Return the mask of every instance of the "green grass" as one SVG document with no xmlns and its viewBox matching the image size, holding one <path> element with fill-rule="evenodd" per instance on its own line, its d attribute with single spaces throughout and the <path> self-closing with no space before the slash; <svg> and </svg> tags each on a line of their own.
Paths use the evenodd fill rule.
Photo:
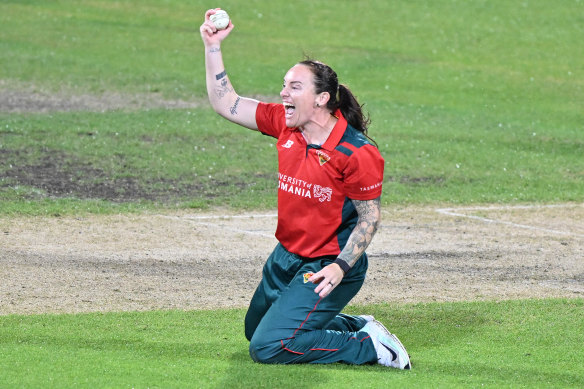
<svg viewBox="0 0 584 389">
<path fill-rule="evenodd" d="M 306 53 L 330 63 L 370 112 L 373 122 L 370 131 L 387 161 L 383 197 L 384 204 L 579 202 L 584 196 L 584 116 L 580 102 L 584 100 L 584 53 L 581 49 L 584 4 L 580 1 L 462 1 L 450 0 L 404 2 L 302 1 L 293 2 L 225 1 L 221 6 L 228 10 L 237 28 L 223 45 L 227 69 L 240 94 L 277 96 L 285 71 Z M 199 109 L 27 114 L 0 113 L 0 214 L 38 214 L 135 211 L 147 209 L 222 206 L 253 209 L 276 207 L 276 153 L 269 138 L 243 130 L 217 117 L 205 103 L 203 52 L 198 29 L 208 4 L 200 1 L 62 1 L 0 2 L 1 87 L 6 91 L 30 88 L 48 93 L 77 94 L 113 92 L 198 101 Z M 14 168 L 37 170 L 44 164 L 55 179 L 79 185 L 60 192 L 17 178 Z"/>
<path fill-rule="evenodd" d="M 400 387 L 581 387 L 584 383 L 584 373 L 581 322 L 584 299 L 549 299 L 543 300 L 397 305 L 350 306 L 348 312 L 356 313 L 368 312 L 385 322 L 404 342 L 412 358 L 413 369 L 407 372 L 390 369 L 377 365 L 355 367 L 341 364 L 289 366 L 255 364 L 249 357 L 247 351 L 248 344 L 243 335 L 243 310 L 229 310 L 184 312 L 176 311 L 62 315 L 0 316 L 0 387 L 216 387 L 343 388 L 392 386 Z"/>
<path fill-rule="evenodd" d="M 42 180 L 47 178 L 54 183 L 62 182 L 73 191 L 69 196 L 69 203 L 60 201 L 61 213 L 86 209 L 96 213 L 103 208 L 107 210 L 138 210 L 148 206 L 185 207 L 204 207 L 210 204 L 240 207 L 256 203 L 253 197 L 257 195 L 262 199 L 275 198 L 276 174 L 277 163 L 274 143 L 261 134 L 251 134 L 256 140 L 251 142 L 230 135 L 242 130 L 222 121 L 217 115 L 207 110 L 170 112 L 162 110 L 152 110 L 147 112 L 114 112 L 106 115 L 98 113 L 55 113 L 49 116 L 42 115 L 13 116 L 6 121 L 7 134 L 3 142 L 6 167 L 9 174 L 3 180 L 6 184 L 0 195 L 6 202 L 6 210 L 12 203 L 15 212 L 27 213 L 25 202 L 33 214 L 38 209 L 59 211 L 46 189 L 51 184 Z M 41 188 L 19 184 L 17 177 L 37 177 L 43 169 L 47 175 L 39 178 Z M 96 193 L 109 202 L 85 201 L 81 203 L 76 200 Z M 54 190 L 61 192 L 65 191 L 57 185 Z M 195 123 L 203 124 L 193 131 Z"/>
<path fill-rule="evenodd" d="M 431 0 L 406 2 L 330 0 L 324 1 L 222 1 L 237 27 L 224 46 L 226 66 L 239 94 L 277 96 L 286 69 L 308 54 L 331 64 L 369 110 L 373 123 L 369 131 L 386 159 L 383 204 L 581 202 L 584 197 L 584 52 L 580 49 L 584 28 L 584 1 Z M 205 10 L 215 4 L 182 0 L 86 0 L 0 0 L 0 92 L 33 91 L 62 96 L 120 94 L 133 98 L 181 99 L 198 103 L 198 108 L 171 110 L 161 109 L 96 112 L 0 113 L 0 215 L 101 213 L 226 206 L 241 210 L 276 207 L 276 152 L 271 139 L 238 128 L 215 115 L 206 104 L 203 51 L 198 29 Z M 300 388 L 363 387 L 583 387 L 582 320 L 583 299 L 349 307 L 355 313 L 372 312 L 400 336 L 413 356 L 414 371 L 390 371 L 379 366 L 268 366 L 251 363 L 243 334 L 241 310 L 14 316 L 0 316 L 0 387 L 287 387 Z"/>
</svg>

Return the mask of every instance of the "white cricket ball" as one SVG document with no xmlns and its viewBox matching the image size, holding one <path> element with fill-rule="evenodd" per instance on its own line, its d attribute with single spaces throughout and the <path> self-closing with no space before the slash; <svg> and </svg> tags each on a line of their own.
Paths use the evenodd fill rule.
<svg viewBox="0 0 584 389">
<path fill-rule="evenodd" d="M 210 15 L 210 19 L 218 30 L 222 30 L 226 28 L 229 24 L 230 19 L 229 16 L 226 11 L 222 10 L 217 10 L 214 14 Z"/>
</svg>

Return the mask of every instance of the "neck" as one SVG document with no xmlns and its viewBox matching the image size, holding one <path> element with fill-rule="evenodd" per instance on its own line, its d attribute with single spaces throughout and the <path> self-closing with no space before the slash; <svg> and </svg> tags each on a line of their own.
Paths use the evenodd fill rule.
<svg viewBox="0 0 584 389">
<path fill-rule="evenodd" d="M 326 112 L 326 116 L 321 116 L 312 120 L 304 126 L 300 127 L 300 131 L 301 131 L 308 144 L 312 144 L 321 145 L 325 143 L 333 129 L 338 120 L 338 119 L 328 112 Z"/>
</svg>

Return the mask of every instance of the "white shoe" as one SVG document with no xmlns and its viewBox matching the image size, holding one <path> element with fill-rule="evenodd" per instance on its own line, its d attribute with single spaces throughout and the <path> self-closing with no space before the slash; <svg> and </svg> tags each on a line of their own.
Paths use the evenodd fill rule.
<svg viewBox="0 0 584 389">
<path fill-rule="evenodd" d="M 404 346 L 394 334 L 391 334 L 383 324 L 373 319 L 360 330 L 369 334 L 373 342 L 378 358 L 378 363 L 385 366 L 401 369 L 411 369 L 411 364 L 409 356 Z"/>
<path fill-rule="evenodd" d="M 374 320 L 374 316 L 370 315 L 359 315 L 356 317 L 359 317 L 363 319 L 368 323 Z"/>
</svg>

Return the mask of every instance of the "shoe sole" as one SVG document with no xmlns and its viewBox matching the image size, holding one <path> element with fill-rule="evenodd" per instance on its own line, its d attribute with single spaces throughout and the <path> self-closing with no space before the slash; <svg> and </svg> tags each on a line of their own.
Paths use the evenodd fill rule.
<svg viewBox="0 0 584 389">
<path fill-rule="evenodd" d="M 389 339 L 394 341 L 396 343 L 393 345 L 398 352 L 398 357 L 399 367 L 400 369 L 409 370 L 411 369 L 411 362 L 408 354 L 405 348 L 401 342 L 397 337 L 395 334 L 390 334 Z M 407 362 L 404 365 L 403 362 Z"/>
<path fill-rule="evenodd" d="M 396 335 L 391 333 L 383 324 L 375 320 L 379 327 L 383 328 L 387 336 L 388 339 L 394 343 L 389 346 L 398 352 L 398 356 L 399 369 L 410 370 L 411 368 L 411 362 L 408 354 L 405 348 L 401 342 Z M 380 342 L 382 345 L 384 343 Z M 402 362 L 406 362 L 405 364 Z"/>
</svg>

